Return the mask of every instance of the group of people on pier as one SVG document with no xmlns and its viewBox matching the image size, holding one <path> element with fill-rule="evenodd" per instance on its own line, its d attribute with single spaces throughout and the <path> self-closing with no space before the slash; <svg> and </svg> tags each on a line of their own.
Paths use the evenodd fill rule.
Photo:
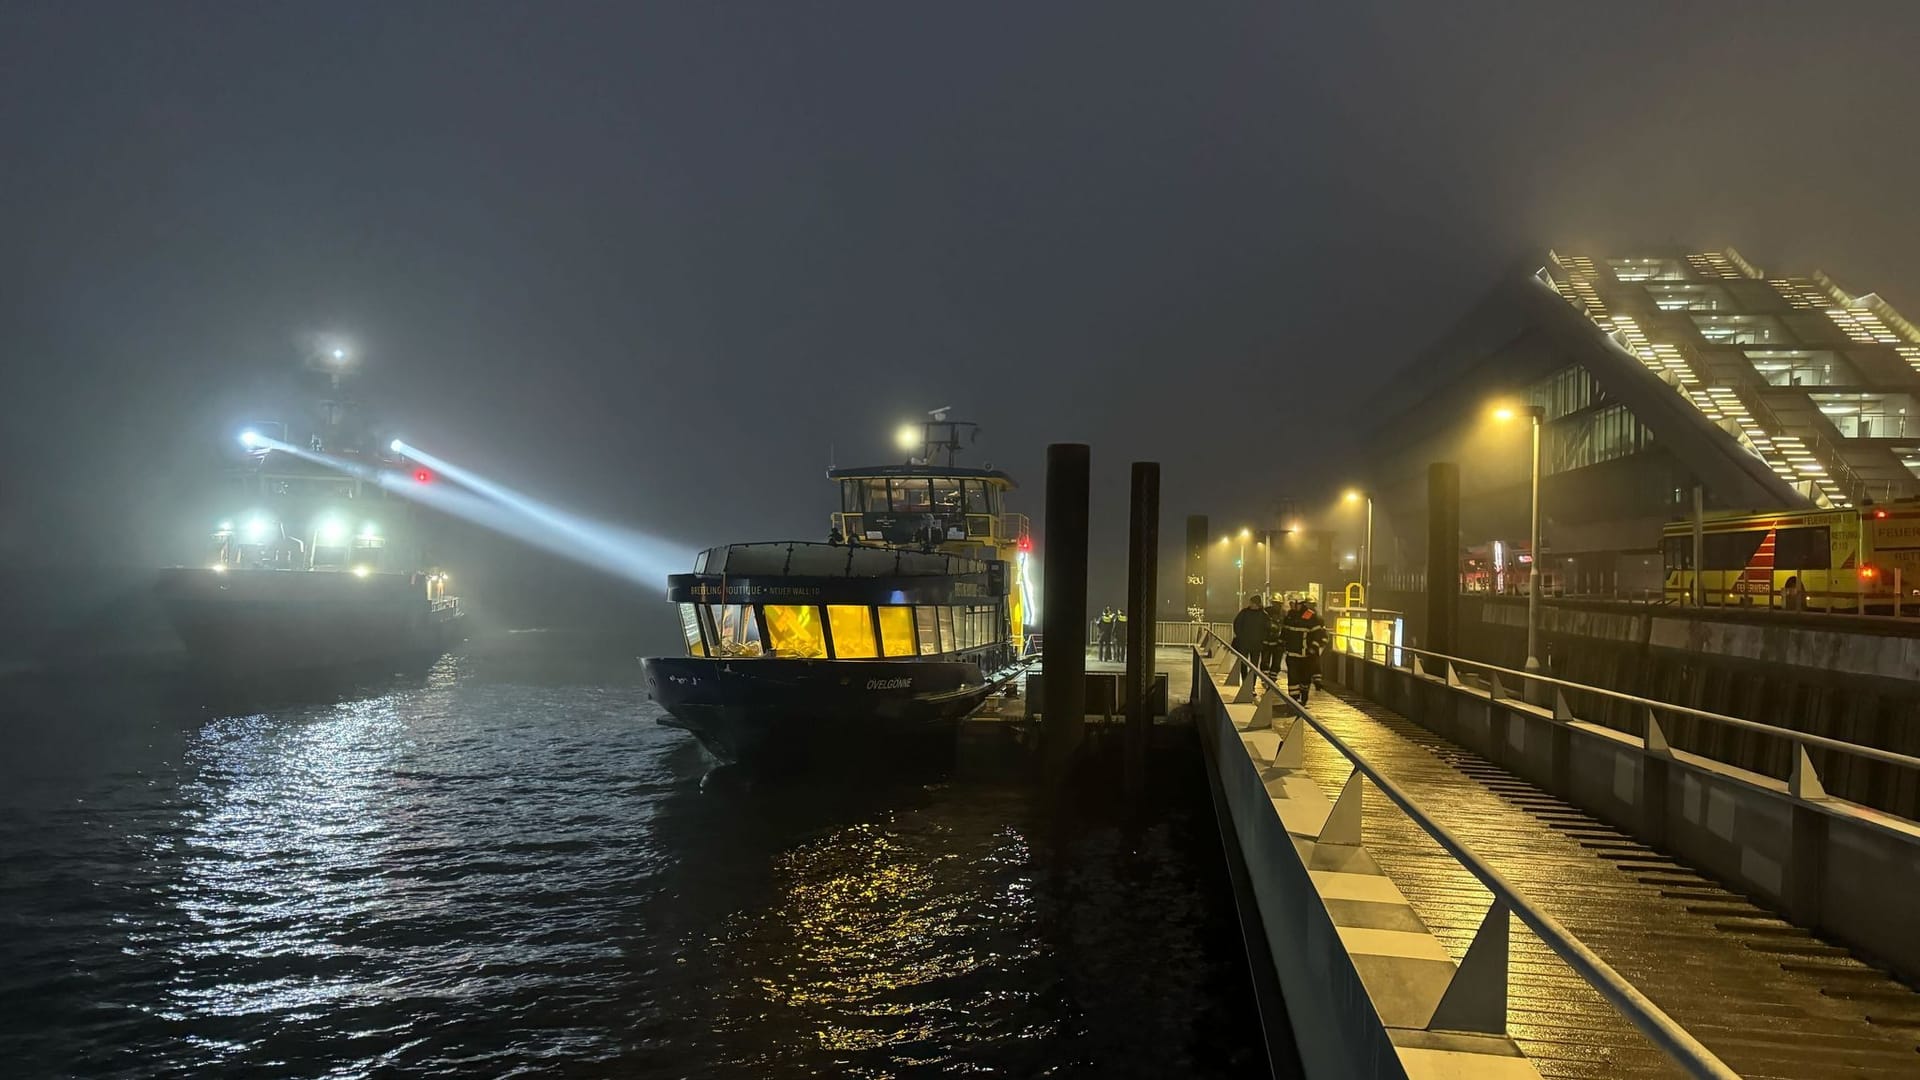
<svg viewBox="0 0 1920 1080">
<path fill-rule="evenodd" d="M 1297 596 L 1286 600 L 1284 613 L 1279 598 L 1268 598 L 1272 603 L 1263 602 L 1261 594 L 1252 594 L 1233 621 L 1234 649 L 1270 676 L 1278 678 L 1283 657 L 1289 695 L 1304 706 L 1318 680 L 1318 656 L 1329 646 L 1328 630 L 1315 605 L 1307 598 Z"/>
</svg>

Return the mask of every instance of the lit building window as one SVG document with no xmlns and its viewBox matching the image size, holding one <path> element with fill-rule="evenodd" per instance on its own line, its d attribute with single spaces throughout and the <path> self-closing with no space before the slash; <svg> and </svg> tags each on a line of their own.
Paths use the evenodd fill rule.
<svg viewBox="0 0 1920 1080">
<path fill-rule="evenodd" d="M 1772 386 L 1793 386 L 1860 385 L 1860 379 L 1852 365 L 1831 350 L 1747 349 L 1745 353 L 1757 373 Z"/>
<path fill-rule="evenodd" d="M 1912 423 L 1914 400 L 1907 394 L 1864 394 L 1813 394 L 1809 397 L 1843 437 L 1865 439 L 1876 438 L 1906 438 L 1920 433 L 1920 426 Z"/>
</svg>

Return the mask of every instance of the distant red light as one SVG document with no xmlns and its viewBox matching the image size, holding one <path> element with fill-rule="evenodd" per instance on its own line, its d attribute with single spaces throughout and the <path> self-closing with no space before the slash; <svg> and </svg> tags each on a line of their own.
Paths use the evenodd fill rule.
<svg viewBox="0 0 1920 1080">
<path fill-rule="evenodd" d="M 1019 542 L 1019 550 L 1023 552 L 1029 552 L 1032 548 L 1032 543 L 1030 538 L 1022 538 Z"/>
<path fill-rule="evenodd" d="M 429 483 L 434 479 L 434 475 L 431 470 L 422 467 L 414 469 L 413 478 L 420 483 Z"/>
<path fill-rule="evenodd" d="M 1888 516 L 1888 512 L 1883 509 L 1875 509 L 1872 516 L 1876 519 L 1884 519 Z"/>
</svg>

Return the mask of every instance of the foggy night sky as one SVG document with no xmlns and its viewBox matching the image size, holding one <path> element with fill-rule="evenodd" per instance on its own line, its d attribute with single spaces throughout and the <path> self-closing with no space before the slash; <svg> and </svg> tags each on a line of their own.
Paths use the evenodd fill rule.
<svg viewBox="0 0 1920 1080">
<path fill-rule="evenodd" d="M 1177 554 L 1183 514 L 1210 511 L 1217 530 L 1249 519 L 1275 496 L 1328 494 L 1354 473 L 1342 422 L 1530 246 L 1605 253 L 1641 243 L 1734 246 L 1767 270 L 1827 272 L 1920 318 L 1918 4 L 1004 4 L 11 4 L 0 7 L 0 555 L 9 564 L 163 561 L 206 529 L 169 511 L 182 482 L 247 418 L 250 379 L 296 362 L 308 335 L 337 332 L 354 342 L 388 419 L 411 440 L 592 513 L 701 546 L 748 538 L 825 538 L 829 443 L 842 465 L 890 460 L 896 424 L 942 404 L 986 428 L 970 464 L 994 463 L 1024 481 L 1017 508 L 1040 515 L 1046 442 L 1089 441 L 1095 460 L 1093 604 L 1122 596 L 1127 462 L 1164 462 L 1163 554 Z"/>
</svg>

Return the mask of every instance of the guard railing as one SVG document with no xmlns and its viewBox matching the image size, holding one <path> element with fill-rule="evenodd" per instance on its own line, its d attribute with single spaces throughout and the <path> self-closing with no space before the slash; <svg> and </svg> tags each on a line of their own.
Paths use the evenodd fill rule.
<svg viewBox="0 0 1920 1080">
<path fill-rule="evenodd" d="M 1493 895 L 1489 910 L 1469 953 L 1485 940 L 1504 951 L 1506 914 L 1511 913 L 1650 1041 L 1692 1077 L 1739 1080 L 1735 1072 L 1547 912 L 1536 905 L 1380 771 L 1218 635 L 1209 630 L 1200 646 L 1225 650 L 1242 672 L 1264 684 L 1274 704 L 1276 718 L 1282 709 L 1319 736 L 1352 767 L 1340 800 L 1354 799 L 1356 822 L 1362 778 L 1370 783 Z M 1503 956 L 1501 967 L 1503 983 L 1510 958 Z"/>
<path fill-rule="evenodd" d="M 1201 644 L 1209 632 L 1221 635 L 1230 634 L 1230 624 L 1162 620 L 1155 623 L 1155 645 L 1190 645 Z"/>
<path fill-rule="evenodd" d="M 1623 702 L 1641 713 L 1644 727 L 1637 733 L 1649 753 L 1666 753 L 1672 750 L 1661 717 L 1683 717 L 1785 741 L 1791 748 L 1791 766 L 1785 779 L 1788 794 L 1799 800 L 1828 798 L 1808 751 L 1814 748 L 1920 771 L 1920 758 L 1781 726 L 1666 702 L 1609 689 L 1401 645 L 1385 647 L 1376 639 L 1369 656 L 1362 636 L 1334 633 L 1333 638 L 1347 640 L 1352 647 L 1345 655 L 1373 665 L 1409 671 L 1474 695 L 1484 695 L 1488 701 L 1515 701 L 1544 710 L 1549 705 L 1531 700 L 1531 695 L 1551 691 L 1553 716 L 1564 723 L 1579 720 L 1571 701 L 1584 697 Z M 1723 765 L 1732 764 L 1703 754 Z"/>
</svg>

